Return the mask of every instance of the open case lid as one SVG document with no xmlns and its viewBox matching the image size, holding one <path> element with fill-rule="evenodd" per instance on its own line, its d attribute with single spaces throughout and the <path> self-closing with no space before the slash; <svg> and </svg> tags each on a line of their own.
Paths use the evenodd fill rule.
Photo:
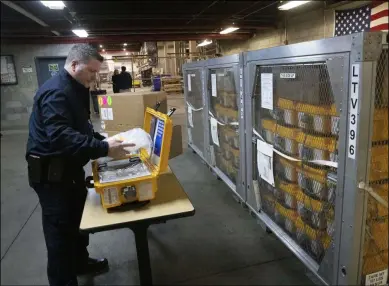
<svg viewBox="0 0 389 286">
<path fill-rule="evenodd" d="M 169 157 L 172 134 L 172 121 L 170 117 L 166 114 L 158 112 L 151 108 L 147 107 L 145 112 L 144 123 L 144 130 L 150 134 L 153 142 L 153 145 L 150 156 L 150 161 L 154 166 L 157 173 L 167 170 L 168 166 L 168 161 Z"/>
</svg>

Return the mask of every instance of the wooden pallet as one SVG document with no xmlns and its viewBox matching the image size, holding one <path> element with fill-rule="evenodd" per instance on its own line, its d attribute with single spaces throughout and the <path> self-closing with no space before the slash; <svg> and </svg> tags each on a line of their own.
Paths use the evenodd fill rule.
<svg viewBox="0 0 389 286">
<path fill-rule="evenodd" d="M 182 82 L 181 84 L 182 78 L 180 77 L 163 77 L 161 80 L 161 89 L 166 92 L 175 90 L 182 89 Z"/>
</svg>

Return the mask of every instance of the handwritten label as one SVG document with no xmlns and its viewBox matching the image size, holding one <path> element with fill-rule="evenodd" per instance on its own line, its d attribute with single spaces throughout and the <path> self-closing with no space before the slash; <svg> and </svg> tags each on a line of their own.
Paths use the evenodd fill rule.
<svg viewBox="0 0 389 286">
<path fill-rule="evenodd" d="M 358 128 L 358 117 L 359 117 L 358 113 L 359 107 L 358 109 L 359 103 L 359 82 L 360 78 L 359 71 L 359 64 L 353 64 L 351 71 L 351 84 L 350 91 L 351 91 L 349 107 L 349 121 L 348 144 L 348 157 L 355 160 L 356 146 L 356 140 Z"/>
<path fill-rule="evenodd" d="M 101 108 L 101 119 L 104 120 L 113 120 L 113 113 L 112 108 Z"/>
<path fill-rule="evenodd" d="M 262 73 L 261 76 L 261 107 L 267 109 L 273 110 L 273 74 L 271 73 Z"/>
<path fill-rule="evenodd" d="M 367 286 L 371 286 L 386 285 L 388 277 L 388 270 L 386 269 L 381 271 L 367 275 L 366 276 L 366 281 L 365 285 Z"/>
<path fill-rule="evenodd" d="M 108 112 L 108 120 L 113 120 L 113 109 L 111 108 L 107 108 Z"/>
</svg>

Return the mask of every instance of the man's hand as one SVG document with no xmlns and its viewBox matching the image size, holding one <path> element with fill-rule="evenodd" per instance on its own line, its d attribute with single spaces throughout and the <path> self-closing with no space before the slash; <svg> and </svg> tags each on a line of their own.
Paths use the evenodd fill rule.
<svg viewBox="0 0 389 286">
<path fill-rule="evenodd" d="M 136 144 L 128 143 L 123 143 L 123 141 L 114 139 L 115 138 L 111 138 L 107 140 L 109 147 L 108 156 L 115 159 L 121 159 L 125 157 L 128 153 L 129 152 L 124 149 L 126 147 L 134 147 L 135 145 Z"/>
</svg>

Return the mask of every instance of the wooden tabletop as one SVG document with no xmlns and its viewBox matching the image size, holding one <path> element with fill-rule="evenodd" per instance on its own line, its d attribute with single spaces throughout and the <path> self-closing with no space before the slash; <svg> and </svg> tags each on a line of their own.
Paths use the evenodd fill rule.
<svg viewBox="0 0 389 286">
<path fill-rule="evenodd" d="M 152 223 L 153 220 L 157 221 L 166 219 L 166 220 L 193 215 L 194 213 L 194 208 L 188 197 L 181 186 L 174 173 L 169 171 L 160 175 L 158 179 L 158 189 L 156 194 L 156 198 L 146 205 L 136 209 L 119 212 L 112 212 L 108 213 L 102 206 L 99 193 L 98 195 L 94 189 L 89 189 L 80 226 L 81 231 L 91 232 L 95 232 L 113 229 L 122 228 L 141 221 L 148 221 Z"/>
</svg>

